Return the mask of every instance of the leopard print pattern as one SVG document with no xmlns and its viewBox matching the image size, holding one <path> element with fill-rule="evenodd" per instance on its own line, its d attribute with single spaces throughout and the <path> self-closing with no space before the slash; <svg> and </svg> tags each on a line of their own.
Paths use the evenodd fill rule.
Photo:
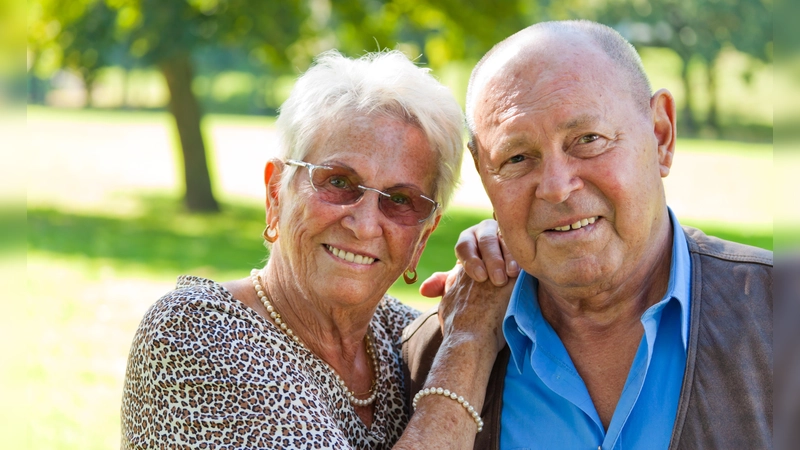
<svg viewBox="0 0 800 450">
<path fill-rule="evenodd" d="M 320 359 L 290 339 L 273 324 L 237 300 L 219 284 L 203 278 L 184 276 L 178 279 L 177 288 L 156 302 L 147 312 L 135 335 L 129 356 L 122 402 L 122 449 L 164 449 L 181 448 L 222 449 L 261 448 L 278 449 L 389 449 L 398 440 L 409 420 L 403 393 L 403 376 L 401 362 L 401 331 L 420 313 L 389 296 L 382 299 L 371 322 L 373 340 L 380 366 L 373 423 L 368 429 L 359 418 L 335 379 L 335 373 Z"/>
</svg>

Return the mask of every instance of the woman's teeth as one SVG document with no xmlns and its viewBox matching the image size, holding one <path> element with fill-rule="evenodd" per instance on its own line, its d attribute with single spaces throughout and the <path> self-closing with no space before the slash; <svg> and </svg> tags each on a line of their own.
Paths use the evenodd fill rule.
<svg viewBox="0 0 800 450">
<path fill-rule="evenodd" d="M 552 230 L 561 231 L 568 231 L 578 229 L 589 224 L 593 224 L 596 220 L 598 216 L 593 216 L 595 217 L 585 218 L 580 220 L 570 225 L 566 225 L 561 227 L 556 227 Z"/>
<path fill-rule="evenodd" d="M 374 262 L 374 258 L 362 255 L 359 255 L 336 248 L 330 245 L 326 245 L 327 249 L 334 255 L 341 259 L 358 264 L 370 265 Z"/>
</svg>

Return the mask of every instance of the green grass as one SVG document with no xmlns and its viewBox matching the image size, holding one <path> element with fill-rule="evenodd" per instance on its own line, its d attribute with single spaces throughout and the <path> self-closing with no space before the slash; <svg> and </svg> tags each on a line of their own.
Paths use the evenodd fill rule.
<svg viewBox="0 0 800 450">
<path fill-rule="evenodd" d="M 171 289 L 178 274 L 190 273 L 222 281 L 246 276 L 250 268 L 260 266 L 268 253 L 262 245 L 263 206 L 252 198 L 235 201 L 222 194 L 223 210 L 219 215 L 186 213 L 178 198 L 179 186 L 171 188 L 132 187 L 114 184 L 114 177 L 59 165 L 59 171 L 41 171 L 48 176 L 32 177 L 32 183 L 38 183 L 38 196 L 27 204 L 27 256 L 10 235 L 18 229 L 20 220 L 0 222 L 0 250 L 0 280 L 4 289 L 3 314 L 0 325 L 0 337 L 6 344 L 0 354 L 0 395 L 10 407 L 0 408 L 0 428 L 5 448 L 94 449 L 119 447 L 119 408 L 127 354 L 133 334 L 144 312 L 159 296 Z M 45 133 L 56 123 L 65 131 L 41 147 L 30 165 L 45 164 L 65 148 L 70 148 L 69 158 L 58 159 L 61 163 L 96 157 L 96 152 L 81 153 L 85 142 L 107 146 L 114 141 L 88 139 L 77 125 L 157 123 L 173 126 L 167 112 L 94 111 L 68 111 L 31 107 L 28 111 L 30 132 Z M 454 206 L 447 213 L 430 239 L 417 271 L 421 280 L 435 271 L 449 269 L 454 263 L 453 245 L 462 229 L 491 216 L 491 211 Z M 711 235 L 772 249 L 772 226 L 686 220 L 685 224 L 698 226 Z M 680 140 L 679 152 L 715 152 L 765 159 L 771 146 L 718 141 Z M 208 131 L 216 125 L 272 126 L 270 118 L 209 115 L 203 127 Z M 436 301 L 422 298 L 417 291 L 419 284 L 408 286 L 400 280 L 389 293 L 422 310 L 434 305 Z M 72 188 L 76 176 L 89 180 L 91 189 L 101 193 L 101 199 L 80 200 Z M 137 149 L 118 151 L 116 158 L 129 162 L 139 154 Z M 126 171 L 146 170 L 146 166 L 122 165 Z M 703 180 L 724 185 L 728 179 Z M 147 181 L 148 172 L 135 174 Z"/>
<path fill-rule="evenodd" d="M 770 156 L 773 151 L 773 145 L 770 143 L 754 143 L 737 141 L 709 140 L 699 139 L 681 138 L 678 141 L 676 150 L 679 156 L 681 152 L 692 152 L 715 153 L 733 156 L 733 155 L 754 158 L 762 158 L 766 155 Z"/>
<path fill-rule="evenodd" d="M 6 400 L 19 406 L 0 415 L 7 448 L 95 449 L 116 447 L 119 434 L 119 407 L 126 356 L 136 325 L 149 305 L 171 288 L 177 274 L 190 273 L 221 280 L 243 277 L 267 255 L 261 244 L 262 209 L 254 205 L 226 204 L 221 215 L 192 215 L 183 212 L 178 200 L 160 197 L 146 197 L 139 200 L 149 206 L 136 215 L 80 214 L 44 208 L 28 210 L 28 277 L 27 302 L 13 302 L 5 308 L 8 324 L 2 327 L 6 342 L 23 339 L 27 347 L 10 346 L 5 355 L 12 363 L 0 371 L 0 384 L 7 387 Z M 422 280 L 434 271 L 450 268 L 454 262 L 453 245 L 462 229 L 490 216 L 489 212 L 454 207 L 447 213 L 430 239 L 417 271 Z M 737 227 L 701 224 L 706 232 L 737 241 L 772 248 L 771 230 L 748 230 Z M 434 305 L 436 300 L 422 299 L 413 287 L 398 281 L 390 293 L 422 310 Z"/>
<path fill-rule="evenodd" d="M 37 255 L 53 255 L 61 259 L 82 261 L 122 272 L 135 272 L 157 277 L 190 273 L 220 280 L 244 276 L 250 268 L 260 266 L 267 255 L 266 249 L 260 245 L 260 234 L 263 227 L 262 210 L 256 206 L 241 204 L 225 204 L 221 214 L 187 214 L 178 202 L 164 197 L 149 196 L 140 200 L 147 207 L 136 216 L 89 214 L 64 212 L 54 209 L 28 209 L 28 251 Z M 489 211 L 456 207 L 447 212 L 430 238 L 418 267 L 419 279 L 424 279 L 434 272 L 449 269 L 455 260 L 453 247 L 461 230 L 491 216 Z M 751 228 L 731 226 L 723 223 L 689 221 L 685 224 L 699 227 L 710 234 L 735 241 L 772 249 L 772 230 L 763 227 Z M 416 286 L 408 287 L 401 280 L 393 286 L 392 293 L 417 305 L 430 304 L 416 293 Z"/>
<path fill-rule="evenodd" d="M 263 211 L 257 206 L 241 204 L 225 204 L 221 214 L 190 214 L 185 212 L 178 201 L 164 197 L 147 196 L 139 201 L 145 206 L 143 211 L 133 216 L 127 214 L 111 215 L 76 213 L 47 208 L 28 209 L 28 252 L 39 255 L 52 255 L 62 259 L 77 260 L 123 272 L 136 272 L 158 277 L 168 274 L 173 277 L 184 272 L 220 280 L 245 276 L 249 268 L 261 266 L 268 253 L 260 243 L 260 234 L 263 228 Z M 451 268 L 455 260 L 453 247 L 459 233 L 469 226 L 491 216 L 491 212 L 474 209 L 453 208 L 443 217 L 437 230 L 432 234 L 418 268 L 419 278 L 424 279 L 436 271 Z M 392 290 L 401 299 L 409 295 L 414 303 L 421 300 L 414 287 L 408 287 L 400 281 Z"/>
</svg>

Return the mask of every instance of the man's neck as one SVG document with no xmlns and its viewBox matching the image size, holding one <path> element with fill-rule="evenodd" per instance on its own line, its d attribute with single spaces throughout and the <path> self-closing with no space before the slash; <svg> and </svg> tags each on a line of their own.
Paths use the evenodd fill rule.
<svg viewBox="0 0 800 450">
<path fill-rule="evenodd" d="M 658 249 L 640 257 L 631 271 L 613 274 L 588 286 L 559 286 L 539 279 L 537 297 L 543 316 L 559 334 L 565 333 L 590 339 L 607 334 L 614 334 L 618 328 L 625 328 L 631 324 L 638 323 L 644 311 L 662 299 L 668 288 L 672 255 L 673 234 L 671 225 L 668 221 L 666 230 L 653 246 Z"/>
<path fill-rule="evenodd" d="M 607 429 L 612 417 L 640 343 L 644 330 L 640 321 L 642 315 L 648 308 L 661 300 L 666 293 L 669 283 L 672 249 L 672 231 L 659 247 L 661 250 L 638 266 L 637 270 L 616 284 L 606 283 L 613 289 L 574 288 L 562 289 L 539 282 L 538 299 L 542 314 L 558 335 L 565 347 L 576 369 L 584 381 L 603 425 Z"/>
</svg>

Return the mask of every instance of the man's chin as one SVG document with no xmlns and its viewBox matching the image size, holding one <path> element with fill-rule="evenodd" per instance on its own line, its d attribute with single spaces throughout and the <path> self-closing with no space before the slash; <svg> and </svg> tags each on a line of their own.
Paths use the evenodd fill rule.
<svg viewBox="0 0 800 450">
<path fill-rule="evenodd" d="M 590 288 L 594 286 L 608 285 L 610 278 L 609 274 L 613 271 L 607 269 L 609 262 L 598 261 L 597 255 L 588 255 L 578 258 L 549 258 L 542 255 L 537 257 L 546 263 L 538 269 L 539 277 L 531 271 L 531 274 L 541 281 L 562 288 Z"/>
</svg>

